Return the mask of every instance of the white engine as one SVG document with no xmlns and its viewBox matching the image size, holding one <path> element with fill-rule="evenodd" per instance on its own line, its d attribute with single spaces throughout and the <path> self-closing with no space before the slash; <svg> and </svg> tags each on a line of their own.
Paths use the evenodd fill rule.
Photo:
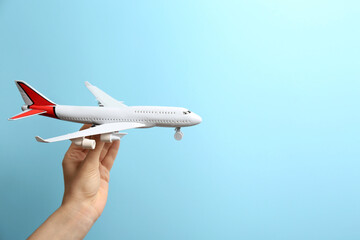
<svg viewBox="0 0 360 240">
<path fill-rule="evenodd" d="M 100 139 L 103 142 L 110 143 L 117 140 L 120 140 L 120 137 L 115 135 L 111 133 L 106 133 L 108 134 L 101 134 Z"/>
<path fill-rule="evenodd" d="M 78 138 L 71 140 L 75 145 L 83 147 L 85 149 L 95 149 L 96 145 L 96 141 L 91 139 L 81 138 Z"/>
</svg>

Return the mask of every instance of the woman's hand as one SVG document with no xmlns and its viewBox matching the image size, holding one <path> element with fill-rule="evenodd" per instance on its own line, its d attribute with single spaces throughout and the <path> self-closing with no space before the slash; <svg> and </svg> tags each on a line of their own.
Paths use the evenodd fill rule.
<svg viewBox="0 0 360 240">
<path fill-rule="evenodd" d="M 65 190 L 61 207 L 52 214 L 28 239 L 83 239 L 92 226 L 102 213 L 106 203 L 108 193 L 109 175 L 120 145 L 120 141 L 115 141 L 111 143 L 104 143 L 99 140 L 99 136 L 94 136 L 93 139 L 96 140 L 96 148 L 93 150 L 84 149 L 72 143 L 65 155 L 63 162 L 63 167 Z M 91 127 L 90 125 L 84 125 L 81 130 Z"/>
<path fill-rule="evenodd" d="M 63 162 L 63 167 L 65 190 L 62 205 L 71 205 L 76 208 L 79 204 L 81 208 L 88 207 L 92 214 L 93 219 L 96 220 L 101 214 L 105 206 L 107 198 L 110 172 L 119 148 L 120 141 L 115 141 L 111 143 L 104 143 L 99 140 L 99 136 L 95 136 L 96 144 L 96 148 L 93 150 L 84 149 L 72 143 L 65 155 Z M 85 125 L 81 130 L 89 127 L 89 125 Z"/>
</svg>

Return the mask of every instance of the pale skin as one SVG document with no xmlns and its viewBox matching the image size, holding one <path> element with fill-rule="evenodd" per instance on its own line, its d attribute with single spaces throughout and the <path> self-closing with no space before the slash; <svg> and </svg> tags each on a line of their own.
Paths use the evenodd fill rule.
<svg viewBox="0 0 360 240">
<path fill-rule="evenodd" d="M 53 239 L 57 240 L 64 239 L 70 240 L 83 239 L 97 219 L 99 218 L 103 211 L 107 200 L 110 172 L 119 149 L 120 141 L 115 141 L 111 143 L 104 143 L 99 140 L 99 135 L 92 138 L 96 140 L 96 148 L 93 150 L 87 150 L 73 144 L 70 146 L 63 159 L 63 168 L 65 189 L 62 204 L 28 239 L 32 240 Z M 81 129 L 89 128 L 91 125 L 84 125 Z"/>
</svg>

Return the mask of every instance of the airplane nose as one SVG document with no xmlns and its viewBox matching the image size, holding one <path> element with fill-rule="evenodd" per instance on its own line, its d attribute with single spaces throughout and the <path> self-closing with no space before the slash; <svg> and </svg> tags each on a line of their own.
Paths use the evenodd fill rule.
<svg viewBox="0 0 360 240">
<path fill-rule="evenodd" d="M 199 115 L 195 114 L 195 116 L 194 116 L 196 124 L 198 124 L 202 122 L 202 119 Z"/>
</svg>

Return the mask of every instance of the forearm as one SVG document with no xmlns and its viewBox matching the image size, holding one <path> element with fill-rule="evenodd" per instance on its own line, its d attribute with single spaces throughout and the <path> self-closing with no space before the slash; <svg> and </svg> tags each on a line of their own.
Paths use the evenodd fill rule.
<svg viewBox="0 0 360 240">
<path fill-rule="evenodd" d="M 57 209 L 36 231 L 27 239 L 32 240 L 52 239 L 57 240 L 63 239 L 72 240 L 83 239 L 86 235 L 96 220 L 92 209 L 86 206 L 77 206 L 69 204 L 66 204 Z"/>
</svg>

